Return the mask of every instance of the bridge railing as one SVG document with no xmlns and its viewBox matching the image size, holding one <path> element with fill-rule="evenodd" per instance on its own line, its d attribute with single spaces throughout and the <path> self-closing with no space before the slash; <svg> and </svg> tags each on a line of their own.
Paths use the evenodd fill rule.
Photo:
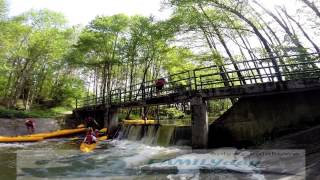
<svg viewBox="0 0 320 180">
<path fill-rule="evenodd" d="M 150 81 L 146 81 L 119 89 L 114 89 L 103 97 L 89 96 L 83 99 L 77 101 L 77 108 L 79 107 L 94 106 L 102 104 L 118 104 L 138 101 L 171 94 L 185 92 L 200 91 L 205 89 L 229 87 L 253 84 L 291 80 L 320 77 L 320 61 L 319 54 L 314 53 L 312 54 L 305 54 L 258 59 L 253 60 L 232 62 L 221 65 L 216 65 L 205 67 L 170 75 L 164 78 L 166 82 L 161 92 L 157 93 L 155 84 L 155 80 Z"/>
<path fill-rule="evenodd" d="M 299 55 L 289 56 L 275 57 L 275 58 L 279 71 L 277 72 L 275 64 L 273 64 L 269 58 L 247 61 L 236 62 L 227 64 L 220 66 L 215 65 L 213 66 L 202 68 L 194 70 L 197 81 L 196 83 L 197 89 L 203 89 L 224 87 L 228 87 L 250 84 L 255 84 L 271 82 L 277 82 L 281 80 L 291 80 L 309 78 L 319 77 L 320 64 L 319 61 L 319 54 L 309 54 L 307 55 Z M 303 59 L 303 62 L 300 60 Z"/>
</svg>

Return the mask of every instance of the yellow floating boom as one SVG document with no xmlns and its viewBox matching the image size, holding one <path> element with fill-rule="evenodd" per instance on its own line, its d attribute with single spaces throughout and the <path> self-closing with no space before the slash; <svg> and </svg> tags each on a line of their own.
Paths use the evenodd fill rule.
<svg viewBox="0 0 320 180">
<path fill-rule="evenodd" d="M 55 131 L 53 132 L 41 133 L 29 135 L 19 136 L 0 136 L 0 143 L 15 142 L 35 142 L 50 138 L 55 138 L 62 137 L 70 135 L 73 135 L 86 132 L 86 128 L 81 128 L 77 129 L 68 129 Z"/>
<path fill-rule="evenodd" d="M 70 129 L 60 130 L 52 132 L 45 133 L 41 133 L 29 135 L 29 136 L 34 137 L 42 137 L 44 139 L 52 138 L 63 137 L 65 136 L 77 134 L 86 132 L 86 128 L 80 128 L 78 129 Z"/>
<path fill-rule="evenodd" d="M 153 125 L 157 124 L 157 121 L 155 120 L 145 120 L 147 121 L 143 120 L 123 120 L 123 124 L 126 125 L 142 125 L 146 124 L 149 125 Z"/>
<path fill-rule="evenodd" d="M 22 136 L 17 136 L 15 137 L 0 137 L 0 143 L 4 143 L 19 142 L 35 142 L 40 141 L 44 139 L 43 137 L 38 137 Z"/>
</svg>

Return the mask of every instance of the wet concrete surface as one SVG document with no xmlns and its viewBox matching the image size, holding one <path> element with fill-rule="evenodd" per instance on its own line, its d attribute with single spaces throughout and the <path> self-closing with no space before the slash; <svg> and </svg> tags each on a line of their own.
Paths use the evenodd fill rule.
<svg viewBox="0 0 320 180">
<path fill-rule="evenodd" d="M 25 125 L 25 120 L 27 119 L 4 119 L 0 118 L 0 136 L 11 136 L 24 135 L 29 134 Z M 48 118 L 34 118 L 35 126 L 35 133 L 37 133 L 53 131 L 60 129 L 59 121 L 54 119 Z"/>
<path fill-rule="evenodd" d="M 309 180 L 316 180 L 320 179 L 320 126 L 315 126 L 315 127 L 295 133 L 285 136 L 273 141 L 268 142 L 263 145 L 258 147 L 260 149 L 301 149 L 305 150 L 306 167 L 305 166 L 306 174 L 306 179 Z"/>
</svg>

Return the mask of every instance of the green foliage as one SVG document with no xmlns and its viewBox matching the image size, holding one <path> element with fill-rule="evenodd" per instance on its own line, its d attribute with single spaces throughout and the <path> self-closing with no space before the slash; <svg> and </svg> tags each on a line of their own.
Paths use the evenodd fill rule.
<svg viewBox="0 0 320 180">
<path fill-rule="evenodd" d="M 166 116 L 170 119 L 172 119 L 183 118 L 185 115 L 183 112 L 175 108 L 166 108 L 162 110 L 161 114 L 167 115 Z"/>
<path fill-rule="evenodd" d="M 82 53 L 82 57 L 86 57 L 83 59 L 83 63 L 90 64 L 108 63 L 112 64 L 117 63 L 117 58 L 114 56 L 119 55 L 115 52 L 121 49 L 119 46 L 119 37 L 123 31 L 127 28 L 128 24 L 128 17 L 121 14 L 110 16 L 111 17 L 102 16 L 98 17 L 92 21 L 80 35 L 78 43 L 76 47 L 77 48 L 75 52 L 79 55 Z"/>
<path fill-rule="evenodd" d="M 6 0 L 0 0 L 0 21 L 6 18 L 8 13 L 8 5 Z"/>
<path fill-rule="evenodd" d="M 74 107 L 76 98 L 81 98 L 88 94 L 98 95 L 111 93 L 112 89 L 123 89 L 129 86 L 131 90 L 139 90 L 140 86 L 131 87 L 141 82 L 151 82 L 160 77 L 205 66 L 233 63 L 228 69 L 215 68 L 198 71 L 198 75 L 202 75 L 216 73 L 216 76 L 210 76 L 211 80 L 228 80 L 240 78 L 241 74 L 233 73 L 228 73 L 223 77 L 224 71 L 232 71 L 237 69 L 235 61 L 269 56 L 273 53 L 280 55 L 290 52 L 299 53 L 308 53 L 309 49 L 305 47 L 305 42 L 312 42 L 312 38 L 305 38 L 305 33 L 299 33 L 292 22 L 283 22 L 289 26 L 288 31 L 273 32 L 273 28 L 278 31 L 279 24 L 263 22 L 265 15 L 258 16 L 250 1 L 219 0 L 168 0 L 167 4 L 173 9 L 173 15 L 166 21 L 156 21 L 153 17 L 135 16 L 130 17 L 123 14 L 118 14 L 110 16 L 99 16 L 92 20 L 85 28 L 69 27 L 63 14 L 44 9 L 40 10 L 31 10 L 20 15 L 8 18 L 8 6 L 6 0 L 0 0 L 0 98 L 5 100 L 9 107 L 22 107 L 26 110 L 44 102 L 52 101 L 54 105 Z M 219 114 L 228 107 L 229 103 L 211 103 L 214 114 Z M 308 57 L 300 56 L 295 59 L 283 58 L 284 63 L 306 62 L 315 60 Z M 182 112 L 171 108 L 164 111 L 172 118 L 183 116 Z M 188 78 L 189 74 L 185 73 L 172 78 L 168 81 Z M 292 70 L 298 71 L 311 70 L 304 67 L 293 67 Z M 251 68 L 265 62 L 261 61 L 256 64 L 248 63 Z M 186 85 L 188 81 L 177 82 L 177 85 Z M 306 23 L 315 25 L 318 20 L 313 20 Z M 296 43 L 301 41 L 300 47 Z M 281 10 L 277 15 L 281 16 Z M 317 28 L 305 28 L 309 30 Z M 318 45 L 314 44 L 315 50 Z"/>
<path fill-rule="evenodd" d="M 74 107 L 75 105 L 75 100 L 85 96 L 85 91 L 83 81 L 80 80 L 80 79 L 73 77 L 66 76 L 61 79 L 61 80 L 56 86 L 52 87 L 53 89 L 52 99 L 59 105 L 61 105 L 69 107 Z"/>
<path fill-rule="evenodd" d="M 232 104 L 229 99 L 222 99 L 224 100 L 220 100 L 208 101 L 209 111 L 210 116 L 217 117 L 219 117 L 221 115 L 228 109 L 232 106 Z"/>
<path fill-rule="evenodd" d="M 194 63 L 192 63 L 192 58 L 194 58 L 194 56 L 192 52 L 188 49 L 180 48 L 172 48 L 167 54 L 167 58 L 171 60 L 169 61 L 164 62 L 164 67 L 170 74 L 174 74 L 185 71 L 195 69 L 195 67 L 196 67 Z"/>
<path fill-rule="evenodd" d="M 12 18 L 2 23 L 3 28 L 0 31 L 0 37 L 5 37 L 0 39 L 0 44 L 4 47 L 0 49 L 0 84 L 0 95 L 6 99 L 9 107 L 16 107 L 19 99 L 23 100 L 24 109 L 28 110 L 34 103 L 44 100 L 55 100 L 56 105 L 72 106 L 75 98 L 83 96 L 85 87 L 83 81 L 78 75 L 75 75 L 75 69 L 69 67 L 64 58 L 68 52 L 74 40 L 74 35 L 75 29 L 67 27 L 65 18 L 62 14 L 44 9 L 45 10 L 31 10 L 20 15 Z"/>
<path fill-rule="evenodd" d="M 139 114 L 131 113 L 129 119 L 126 119 L 127 114 L 125 113 L 121 113 L 123 114 L 119 114 L 118 117 L 120 120 L 140 120 L 141 118 L 141 116 Z"/>
<path fill-rule="evenodd" d="M 2 108 L 0 106 L 0 118 L 27 118 L 31 117 L 36 118 L 53 118 L 64 115 L 65 114 L 68 112 L 70 112 L 71 109 L 66 108 L 62 107 L 57 107 L 50 109 L 43 110 L 41 109 L 36 109 L 29 111 L 25 111 L 8 109 Z"/>
<path fill-rule="evenodd" d="M 56 12 L 46 9 L 43 9 L 39 10 L 31 10 L 20 15 L 19 19 L 24 21 L 23 22 L 23 23 L 32 27 L 33 27 L 34 30 L 38 30 L 57 29 L 61 29 L 65 27 L 67 22 L 67 21 L 64 15 L 60 13 Z"/>
</svg>

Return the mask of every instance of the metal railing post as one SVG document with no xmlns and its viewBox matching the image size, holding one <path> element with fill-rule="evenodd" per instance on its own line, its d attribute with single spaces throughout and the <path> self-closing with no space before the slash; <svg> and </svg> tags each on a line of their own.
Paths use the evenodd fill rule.
<svg viewBox="0 0 320 180">
<path fill-rule="evenodd" d="M 188 71 L 188 81 L 189 87 L 189 91 L 192 91 L 192 83 L 190 71 Z"/>
<path fill-rule="evenodd" d="M 113 104 L 112 103 L 112 99 L 113 93 L 112 95 L 112 90 L 110 90 L 108 97 L 109 95 L 109 105 Z"/>
<path fill-rule="evenodd" d="M 193 75 L 195 87 L 196 92 L 197 90 L 197 83 L 196 76 L 196 72 L 197 71 L 193 70 Z"/>
<path fill-rule="evenodd" d="M 125 103 L 126 101 L 127 88 L 125 86 L 124 93 L 124 97 L 123 95 L 124 101 Z"/>
</svg>

